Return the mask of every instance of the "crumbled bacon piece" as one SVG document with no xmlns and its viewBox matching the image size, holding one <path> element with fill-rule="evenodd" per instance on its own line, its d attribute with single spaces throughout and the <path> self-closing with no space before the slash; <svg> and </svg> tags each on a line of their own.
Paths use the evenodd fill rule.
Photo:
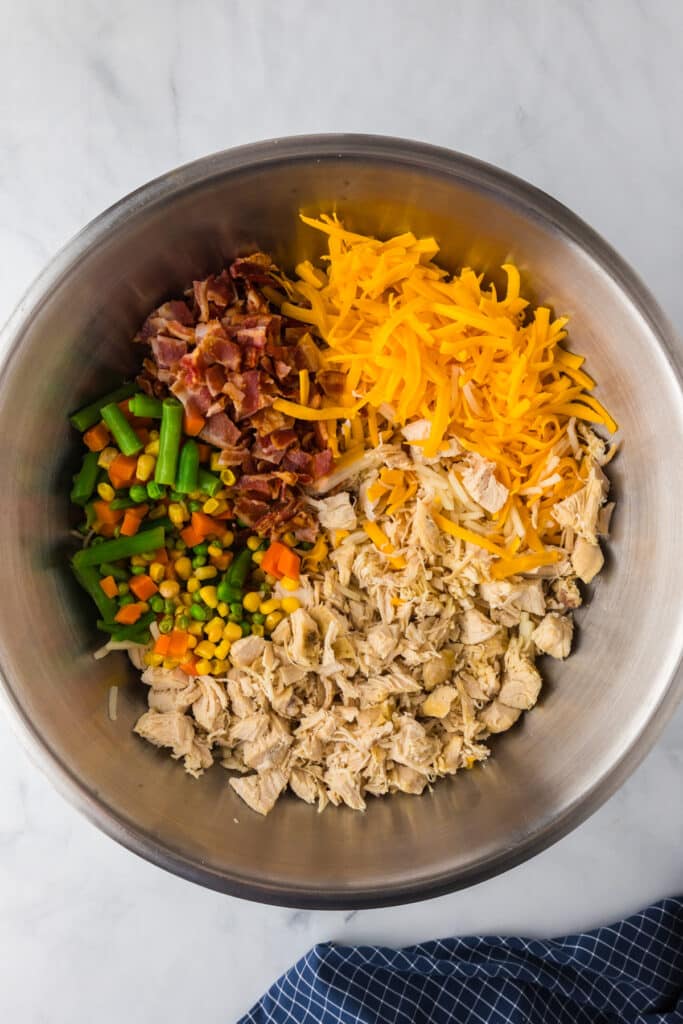
<svg viewBox="0 0 683 1024">
<path fill-rule="evenodd" d="M 338 401 L 343 389 L 343 375 L 335 371 L 322 371 L 319 351 L 306 326 L 272 311 L 261 285 L 278 286 L 278 270 L 266 254 L 258 253 L 236 260 L 222 272 L 194 282 L 187 301 L 168 301 L 150 314 L 135 339 L 150 345 L 152 358 L 145 359 L 139 383 L 144 392 L 162 397 L 169 391 L 181 400 L 189 414 L 206 418 L 199 438 L 220 450 L 218 466 L 236 470 L 233 514 L 261 533 L 277 534 L 290 528 L 300 540 L 315 540 L 317 520 L 303 503 L 300 488 L 330 471 L 332 464 L 326 424 L 297 421 L 271 407 L 277 397 L 298 400 L 299 369 L 309 370 L 310 403 L 318 407 L 324 394 Z"/>
</svg>

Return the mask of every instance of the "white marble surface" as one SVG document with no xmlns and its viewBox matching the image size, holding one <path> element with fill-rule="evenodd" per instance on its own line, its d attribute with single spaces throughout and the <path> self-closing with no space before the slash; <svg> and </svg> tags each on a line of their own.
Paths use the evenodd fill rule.
<svg viewBox="0 0 683 1024">
<path fill-rule="evenodd" d="M 69 236 L 105 207 L 152 176 L 212 150 L 281 134 L 343 130 L 403 135 L 458 148 L 512 170 L 561 199 L 600 230 L 639 270 L 673 319 L 681 321 L 683 139 L 679 127 L 683 6 L 674 0 L 571 2 L 485 0 L 479 3 L 346 0 L 222 2 L 218 0 L 67 0 L 59 5 L 33 0 L 1 0 L 3 85 L 0 95 L 0 319 L 4 319 L 34 274 Z M 233 1021 L 292 960 L 318 939 L 404 943 L 456 932 L 518 930 L 543 935 L 593 925 L 683 889 L 683 806 L 680 795 L 683 760 L 683 708 L 679 710 L 655 749 L 620 792 L 582 827 L 532 862 L 471 890 L 416 906 L 353 914 L 297 912 L 256 906 L 201 890 L 143 863 L 100 834 L 56 795 L 0 721 L 0 1019 L 22 1024 L 182 1022 L 197 1014 L 205 1024 Z"/>
</svg>

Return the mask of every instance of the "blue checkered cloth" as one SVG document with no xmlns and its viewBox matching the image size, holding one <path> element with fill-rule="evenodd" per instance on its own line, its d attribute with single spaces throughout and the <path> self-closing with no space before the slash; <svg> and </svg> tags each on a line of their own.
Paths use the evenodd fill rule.
<svg viewBox="0 0 683 1024">
<path fill-rule="evenodd" d="M 434 941 L 399 950 L 380 947 L 342 947 L 327 943 L 318 945 L 285 973 L 238 1024 L 457 1024 L 679 1024 L 683 1024 L 683 899 L 667 899 L 625 920 L 591 932 L 553 940 L 492 937 L 455 938 Z"/>
</svg>

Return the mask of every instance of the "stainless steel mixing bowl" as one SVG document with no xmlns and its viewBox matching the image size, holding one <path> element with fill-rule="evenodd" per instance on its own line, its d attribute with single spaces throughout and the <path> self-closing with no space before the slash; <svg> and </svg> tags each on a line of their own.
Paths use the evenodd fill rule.
<svg viewBox="0 0 683 1024">
<path fill-rule="evenodd" d="M 8 701 L 33 753 L 60 789 L 97 825 L 137 854 L 198 883 L 255 900 L 298 906 L 357 907 L 409 901 L 464 886 L 504 870 L 539 851 L 578 824 L 612 793 L 649 749 L 681 691 L 675 674 L 683 645 L 680 570 L 683 563 L 680 468 L 683 463 L 683 408 L 676 343 L 653 298 L 623 262 L 594 232 L 558 203 L 519 180 L 467 157 L 409 142 L 364 136 L 321 136 L 268 142 L 217 154 L 170 173 L 135 192 L 94 221 L 57 256 L 20 305 L 4 331 L 11 352 L 0 383 L 3 591 L 0 595 L 0 660 Z M 493 741 L 494 756 L 488 765 L 439 784 L 420 798 L 401 796 L 372 801 L 364 815 L 333 807 L 321 815 L 294 798 L 283 799 L 265 820 L 249 811 L 226 784 L 227 774 L 217 766 L 199 781 L 130 732 L 145 703 L 145 692 L 121 654 L 95 663 L 90 654 L 98 643 L 93 613 L 65 569 L 68 523 L 67 491 L 78 448 L 67 424 L 67 413 L 111 386 L 134 362 L 129 340 L 146 312 L 237 254 L 258 245 L 286 265 L 315 254 L 318 241 L 296 218 L 299 208 L 311 212 L 336 208 L 352 228 L 384 235 L 409 229 L 438 237 L 447 266 L 471 265 L 496 275 L 507 257 L 521 265 L 529 293 L 571 317 L 571 340 L 600 384 L 600 394 L 620 423 L 625 447 L 610 470 L 619 504 L 606 567 L 579 619 L 578 645 L 567 663 L 543 665 L 547 680 L 540 705 L 509 733 Z M 109 685 L 122 684 L 117 722 L 106 716 Z"/>
</svg>

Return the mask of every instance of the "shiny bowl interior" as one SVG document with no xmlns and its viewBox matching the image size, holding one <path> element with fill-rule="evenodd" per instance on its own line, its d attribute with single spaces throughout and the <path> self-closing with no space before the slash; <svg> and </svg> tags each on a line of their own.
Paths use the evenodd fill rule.
<svg viewBox="0 0 683 1024">
<path fill-rule="evenodd" d="M 586 817 L 619 785 L 649 748 L 681 691 L 676 671 L 683 645 L 679 574 L 683 556 L 680 522 L 683 408 L 675 342 L 653 298 L 613 251 L 569 211 L 516 178 L 464 156 L 408 142 L 364 136 L 322 136 L 269 142 L 217 154 L 170 173 L 129 196 L 92 223 L 54 259 L 5 327 L 10 354 L 0 382 L 0 463 L 5 591 L 0 596 L 0 661 L 9 705 L 33 752 L 61 790 L 106 832 L 143 857 L 201 884 L 251 899 L 296 906 L 356 907 L 409 901 L 463 886 L 504 870 L 548 845 Z M 353 229 L 385 235 L 409 229 L 438 237 L 446 266 L 472 265 L 499 281 L 499 265 L 510 257 L 523 268 L 523 284 L 533 298 L 571 316 L 571 340 L 600 384 L 600 395 L 620 423 L 625 446 L 610 470 L 618 502 L 606 567 L 579 618 L 578 644 L 569 662 L 542 665 L 547 680 L 539 706 L 511 732 L 493 741 L 494 757 L 487 765 L 441 783 L 423 796 L 371 800 L 366 814 L 331 808 L 321 815 L 294 798 L 283 798 L 266 820 L 250 812 L 229 788 L 225 771 L 216 766 L 199 782 L 186 776 L 179 765 L 134 736 L 131 727 L 145 705 L 145 691 L 121 654 L 95 663 L 90 654 L 98 642 L 92 611 L 65 569 L 69 522 L 67 491 L 78 453 L 66 414 L 106 390 L 134 365 L 129 339 L 148 310 L 238 254 L 259 246 L 286 266 L 317 253 L 318 239 L 296 219 L 299 208 L 309 212 L 336 209 Z M 107 717 L 108 687 L 120 684 L 118 721 Z"/>
</svg>

